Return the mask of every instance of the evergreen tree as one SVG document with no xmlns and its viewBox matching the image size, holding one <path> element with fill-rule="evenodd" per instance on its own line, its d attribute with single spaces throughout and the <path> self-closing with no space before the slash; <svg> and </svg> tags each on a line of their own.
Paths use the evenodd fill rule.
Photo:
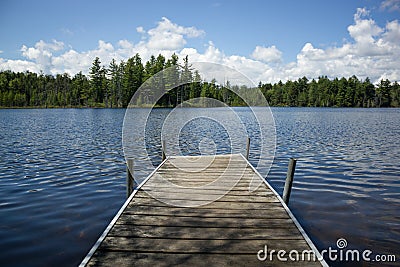
<svg viewBox="0 0 400 267">
<path fill-rule="evenodd" d="M 391 90 L 390 82 L 388 79 L 384 80 L 382 79 L 379 84 L 376 90 L 376 102 L 378 107 L 389 107 L 391 100 L 390 92 Z"/>
<path fill-rule="evenodd" d="M 127 63 L 125 64 L 123 78 L 123 87 L 124 91 L 123 100 L 123 106 L 127 106 L 130 100 L 137 90 L 142 84 L 144 80 L 144 68 L 139 54 L 137 54 L 133 57 L 128 59 Z"/>
<path fill-rule="evenodd" d="M 99 57 L 96 57 L 92 64 L 92 66 L 89 74 L 91 79 L 90 80 L 91 89 L 89 93 L 88 101 L 90 106 L 94 106 L 97 103 L 102 102 L 101 99 L 102 101 L 103 76 L 101 64 Z"/>
</svg>

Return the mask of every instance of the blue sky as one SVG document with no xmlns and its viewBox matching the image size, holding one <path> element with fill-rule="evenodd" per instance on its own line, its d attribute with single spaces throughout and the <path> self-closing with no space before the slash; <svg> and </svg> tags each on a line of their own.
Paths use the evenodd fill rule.
<svg viewBox="0 0 400 267">
<path fill-rule="evenodd" d="M 383 78 L 400 81 L 400 67 L 393 58 L 400 55 L 400 29 L 398 19 L 400 15 L 400 0 L 315 1 L 288 1 L 284 0 L 270 1 L 136 1 L 41 1 L 1 0 L 0 5 L 0 69 L 43 71 L 53 74 L 63 72 L 73 75 L 81 69 L 86 74 L 95 55 L 99 57 L 106 66 L 112 58 L 123 61 L 139 52 L 146 61 L 150 54 L 162 53 L 168 56 L 175 51 L 181 58 L 187 53 L 192 60 L 209 61 L 229 65 L 242 71 L 255 81 L 274 82 L 278 80 L 294 79 L 304 76 L 315 78 L 320 75 L 339 76 L 357 75 L 363 78 L 369 76 L 376 80 Z M 379 61 L 384 55 L 386 61 Z"/>
</svg>

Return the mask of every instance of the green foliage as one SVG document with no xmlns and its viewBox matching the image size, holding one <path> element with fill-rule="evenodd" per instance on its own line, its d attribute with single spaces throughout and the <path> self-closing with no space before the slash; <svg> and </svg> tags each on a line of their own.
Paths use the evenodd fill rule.
<svg viewBox="0 0 400 267">
<path fill-rule="evenodd" d="M 388 80 L 383 80 L 375 87 L 367 77 L 364 81 L 359 80 L 355 75 L 347 79 L 345 78 L 331 80 L 326 77 L 320 77 L 316 80 L 309 81 L 304 77 L 296 81 L 288 81 L 285 83 L 280 82 L 276 84 L 260 84 L 259 87 L 262 92 L 271 106 L 297 106 L 320 107 L 400 107 L 400 95 L 399 84 L 396 82 L 392 83 Z"/>
<path fill-rule="evenodd" d="M 137 54 L 133 57 L 128 59 L 127 63 L 124 66 L 122 82 L 123 88 L 123 106 L 127 106 L 131 98 L 144 81 L 144 68 L 139 54 Z"/>
<path fill-rule="evenodd" d="M 215 80 L 208 82 L 203 81 L 198 71 L 193 69 L 187 56 L 183 60 L 183 65 L 179 65 L 179 59 L 175 53 L 167 60 L 163 55 L 153 56 L 143 65 L 141 55 L 137 54 L 125 62 L 118 63 L 113 59 L 107 68 L 101 64 L 100 58 L 96 57 L 93 62 L 88 77 L 81 72 L 72 77 L 67 74 L 48 75 L 29 72 L 17 73 L 10 71 L 0 71 L 0 107 L 109 107 L 114 108 L 126 107 L 138 88 L 146 81 L 145 92 L 136 100 L 142 104 L 157 102 L 157 106 L 173 107 L 183 103 L 188 100 L 201 97 L 219 100 L 230 106 L 259 105 L 260 91 L 271 106 L 337 107 L 400 107 L 400 85 L 396 82 L 392 83 L 388 80 L 381 80 L 379 84 L 375 85 L 367 78 L 363 81 L 354 76 L 347 78 L 336 78 L 332 80 L 325 76 L 310 80 L 304 77 L 294 81 L 280 82 L 273 84 L 260 82 L 256 88 L 248 88 L 244 86 L 231 85 L 229 81 L 222 85 L 217 84 Z M 212 101 L 202 99 L 211 103 L 191 102 L 187 104 L 192 106 L 201 105 L 211 106 Z M 148 79 L 163 70 L 162 74 L 148 81 Z M 240 96 L 250 99 L 251 103 L 245 103 Z M 177 82 L 181 84 L 175 88 Z"/>
</svg>

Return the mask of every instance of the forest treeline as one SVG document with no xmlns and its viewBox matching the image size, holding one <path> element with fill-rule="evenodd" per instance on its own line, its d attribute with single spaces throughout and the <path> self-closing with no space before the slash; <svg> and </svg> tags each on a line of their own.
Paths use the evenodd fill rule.
<svg viewBox="0 0 400 267">
<path fill-rule="evenodd" d="M 173 107 L 189 99 L 200 97 L 214 98 L 231 106 L 240 106 L 245 104 L 241 98 L 233 92 L 248 89 L 244 86 L 235 88 L 227 82 L 223 85 L 217 84 L 215 80 L 208 82 L 203 81 L 198 72 L 191 67 L 187 55 L 183 60 L 183 64 L 178 64 L 178 57 L 175 53 L 167 60 L 163 55 L 153 56 L 143 64 L 141 56 L 137 54 L 127 60 L 117 63 L 114 59 L 107 67 L 102 65 L 100 60 L 97 56 L 93 62 L 88 75 L 85 75 L 81 72 L 72 77 L 68 74 L 47 75 L 43 73 L 0 71 L 0 107 L 40 107 L 44 108 L 55 107 L 126 107 L 136 91 L 146 80 L 162 70 L 169 69 L 164 74 L 162 84 L 166 86 L 180 80 L 190 81 L 190 83 L 175 88 L 165 93 L 156 105 Z M 310 80 L 305 77 L 292 81 L 264 84 L 260 82 L 258 87 L 264 95 L 270 106 L 338 107 L 400 107 L 400 87 L 398 83 L 387 80 L 381 80 L 376 86 L 367 78 L 361 81 L 356 77 L 329 79 L 325 76 Z"/>
</svg>

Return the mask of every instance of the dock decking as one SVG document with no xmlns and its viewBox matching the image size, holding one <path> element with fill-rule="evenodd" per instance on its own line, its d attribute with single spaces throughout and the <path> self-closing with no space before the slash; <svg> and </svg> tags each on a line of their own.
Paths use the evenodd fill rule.
<svg viewBox="0 0 400 267">
<path fill-rule="evenodd" d="M 128 199 L 82 262 L 80 266 L 276 266 L 288 264 L 298 266 L 327 266 L 323 260 L 309 261 L 307 256 L 320 255 L 293 215 L 276 192 L 258 173 L 242 155 L 220 155 L 218 156 L 184 157 L 169 157 L 138 187 Z M 264 183 L 254 191 L 249 191 L 249 185 L 257 185 L 260 181 Z M 280 256 L 288 261 L 281 261 L 277 254 L 279 250 L 285 250 L 286 254 Z M 263 257 L 267 257 L 264 261 L 260 261 L 257 256 L 258 252 Z M 289 257 L 290 250 L 295 250 L 299 253 Z M 302 258 L 302 251 L 307 251 L 305 259 Z M 291 260 L 298 255 L 299 261 Z M 267 247 L 267 256 L 264 252 Z"/>
</svg>

